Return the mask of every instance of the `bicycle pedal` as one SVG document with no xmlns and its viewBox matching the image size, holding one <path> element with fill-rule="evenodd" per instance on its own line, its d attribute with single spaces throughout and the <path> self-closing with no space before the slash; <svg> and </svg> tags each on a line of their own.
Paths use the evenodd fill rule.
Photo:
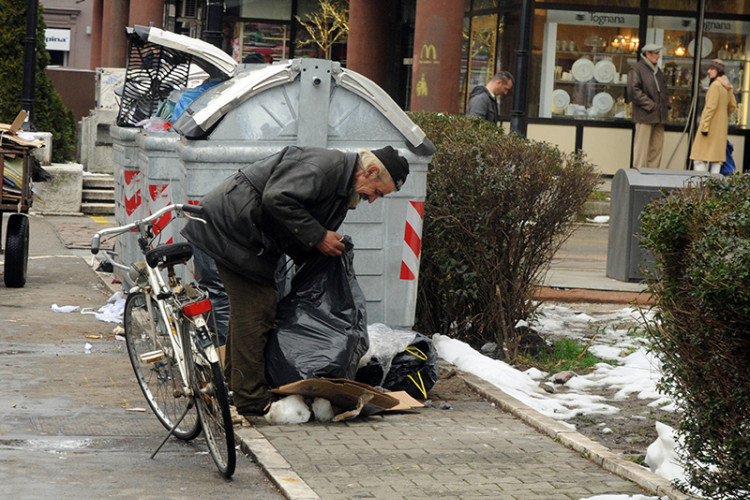
<svg viewBox="0 0 750 500">
<path fill-rule="evenodd" d="M 156 350 L 150 352 L 144 353 L 140 355 L 141 361 L 145 363 L 153 363 L 162 360 L 164 357 L 164 350 Z"/>
</svg>

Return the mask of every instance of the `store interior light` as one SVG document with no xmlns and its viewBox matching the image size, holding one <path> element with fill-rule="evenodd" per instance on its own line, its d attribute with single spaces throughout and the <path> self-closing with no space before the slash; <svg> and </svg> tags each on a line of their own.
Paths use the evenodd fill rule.
<svg viewBox="0 0 750 500">
<path fill-rule="evenodd" d="M 684 56 L 686 51 L 684 47 L 680 46 L 675 49 L 675 55 L 678 56 Z"/>
</svg>

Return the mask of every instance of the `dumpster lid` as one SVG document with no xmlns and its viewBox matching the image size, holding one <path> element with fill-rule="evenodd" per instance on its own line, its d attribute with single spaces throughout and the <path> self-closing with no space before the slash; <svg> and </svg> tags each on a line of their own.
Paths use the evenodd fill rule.
<svg viewBox="0 0 750 500">
<path fill-rule="evenodd" d="M 268 89 L 294 81 L 300 75 L 302 62 L 299 58 L 273 64 L 269 66 L 242 74 L 206 92 L 202 98 L 196 99 L 174 123 L 172 129 L 189 138 L 201 138 L 228 112 L 252 97 Z M 343 68 L 337 62 L 323 61 L 331 65 L 331 75 L 335 84 L 359 96 L 373 105 L 406 138 L 409 146 L 415 153 L 426 156 L 434 154 L 435 148 L 423 132 L 406 114 L 382 88 L 364 76 Z"/>
<path fill-rule="evenodd" d="M 133 31 L 142 39 L 147 42 L 159 45 L 189 54 L 193 56 L 193 61 L 206 71 L 211 78 L 219 77 L 223 79 L 231 78 L 235 75 L 237 64 L 232 57 L 217 47 L 202 40 L 177 34 L 154 27 L 135 25 Z"/>
</svg>

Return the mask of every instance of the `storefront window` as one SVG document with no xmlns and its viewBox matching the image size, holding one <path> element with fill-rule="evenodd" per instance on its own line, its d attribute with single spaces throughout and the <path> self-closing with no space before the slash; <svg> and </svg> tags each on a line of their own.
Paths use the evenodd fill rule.
<svg viewBox="0 0 750 500">
<path fill-rule="evenodd" d="M 591 6 L 603 6 L 610 7 L 616 4 L 610 0 L 565 0 L 565 4 L 577 4 Z M 640 7 L 640 0 L 619 0 L 616 3 L 618 7 Z M 562 3 L 558 0 L 535 0 L 539 3 L 545 3 L 549 2 L 558 3 Z M 687 0 L 674 0 L 674 3 L 684 2 Z"/>
<path fill-rule="evenodd" d="M 289 36 L 289 26 L 284 24 L 249 22 L 243 22 L 235 24 L 235 37 L 233 41 L 233 57 L 239 62 L 272 62 L 289 58 L 290 43 Z M 255 59 L 258 54 L 263 57 L 263 61 L 259 58 Z"/>
<path fill-rule="evenodd" d="M 696 112 L 700 113 L 703 103 L 703 97 L 710 83 L 706 73 L 708 65 L 712 59 L 718 58 L 724 61 L 728 78 L 733 85 L 738 105 L 737 110 L 730 118 L 730 125 L 746 127 L 748 122 L 748 91 L 750 87 L 750 44 L 750 23 L 741 21 L 707 19 L 704 23 L 704 34 L 700 53 L 699 94 Z M 670 121 L 684 122 L 690 111 L 694 61 L 694 55 L 698 51 L 696 47 L 695 20 L 688 18 L 678 18 L 657 16 L 649 18 L 649 32 L 654 42 L 663 45 L 662 66 L 671 96 Z"/>
<path fill-rule="evenodd" d="M 291 18 L 292 12 L 292 0 L 224 0 L 225 15 L 248 18 L 271 20 L 282 20 L 287 21 Z"/>
<path fill-rule="evenodd" d="M 706 12 L 711 13 L 723 13 L 735 15 L 750 13 L 750 0 L 706 0 Z"/>
<path fill-rule="evenodd" d="M 468 17 L 464 18 L 463 27 L 462 50 L 460 72 L 459 97 L 459 112 L 464 114 L 467 102 L 465 97 L 470 89 L 467 88 L 468 76 L 469 47 L 470 33 L 470 21 Z"/>
<path fill-rule="evenodd" d="M 723 13 L 735 15 L 746 14 L 750 13 L 750 0 L 706 0 L 705 9 L 706 13 Z M 698 6 L 697 0 L 649 0 L 649 7 L 653 9 L 659 9 L 692 12 L 697 12 Z"/>
<path fill-rule="evenodd" d="M 649 7 L 655 9 L 660 9 L 682 11 L 697 11 L 697 0 L 649 0 Z M 725 0 L 719 0 L 722 2 Z"/>
<path fill-rule="evenodd" d="M 485 85 L 495 73 L 495 59 L 497 44 L 497 26 L 498 15 L 477 16 L 472 18 L 469 39 L 468 76 L 468 91 L 478 85 Z M 468 99 L 468 92 L 466 92 L 464 102 L 464 110 Z"/>
<path fill-rule="evenodd" d="M 626 101 L 627 74 L 629 67 L 637 61 L 637 50 L 640 42 L 638 30 L 639 18 L 636 14 L 623 14 L 548 10 L 536 10 L 530 72 L 532 81 L 540 82 L 539 89 L 529 88 L 530 103 L 529 116 L 572 118 L 598 120 L 630 120 L 630 114 Z"/>
<path fill-rule="evenodd" d="M 478 11 L 478 10 L 493 9 L 497 9 L 498 5 L 496 0 L 473 0 L 473 10 Z"/>
</svg>

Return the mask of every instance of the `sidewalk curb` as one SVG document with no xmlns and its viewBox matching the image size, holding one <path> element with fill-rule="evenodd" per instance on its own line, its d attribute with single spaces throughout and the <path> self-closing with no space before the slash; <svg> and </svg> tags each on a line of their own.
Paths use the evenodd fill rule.
<svg viewBox="0 0 750 500">
<path fill-rule="evenodd" d="M 542 300 L 573 303 L 577 302 L 584 303 L 602 303 L 625 304 L 652 305 L 654 301 L 648 292 L 637 292 L 574 288 L 561 288 L 546 286 L 538 286 L 535 291 L 535 298 Z"/>
<path fill-rule="evenodd" d="M 538 412 L 515 398 L 507 394 L 497 387 L 469 373 L 459 371 L 459 376 L 474 390 L 497 405 L 501 409 L 513 415 L 538 431 L 569 448 L 580 453 L 584 457 L 598 465 L 605 470 L 632 482 L 660 496 L 666 496 L 671 500 L 688 500 L 692 498 L 679 491 L 672 486 L 671 482 L 630 461 L 623 459 L 604 446 L 573 430 L 559 422 Z"/>
<path fill-rule="evenodd" d="M 288 500 L 320 500 L 320 498 L 295 471 L 271 443 L 256 429 L 252 427 L 241 427 L 235 426 L 235 438 L 239 443 L 241 449 L 253 458 L 258 465 L 281 491 Z"/>
<path fill-rule="evenodd" d="M 256 428 L 244 426 L 248 424 L 234 425 L 235 439 L 235 444 L 240 446 L 241 450 L 251 457 L 275 485 L 280 489 L 283 496 L 289 500 L 322 500 L 296 473 L 291 466 L 268 440 Z M 114 293 L 121 290 L 121 285 L 112 283 L 113 274 L 95 271 L 95 273 L 110 292 Z M 91 261 L 85 257 L 81 257 L 90 267 Z"/>
</svg>

